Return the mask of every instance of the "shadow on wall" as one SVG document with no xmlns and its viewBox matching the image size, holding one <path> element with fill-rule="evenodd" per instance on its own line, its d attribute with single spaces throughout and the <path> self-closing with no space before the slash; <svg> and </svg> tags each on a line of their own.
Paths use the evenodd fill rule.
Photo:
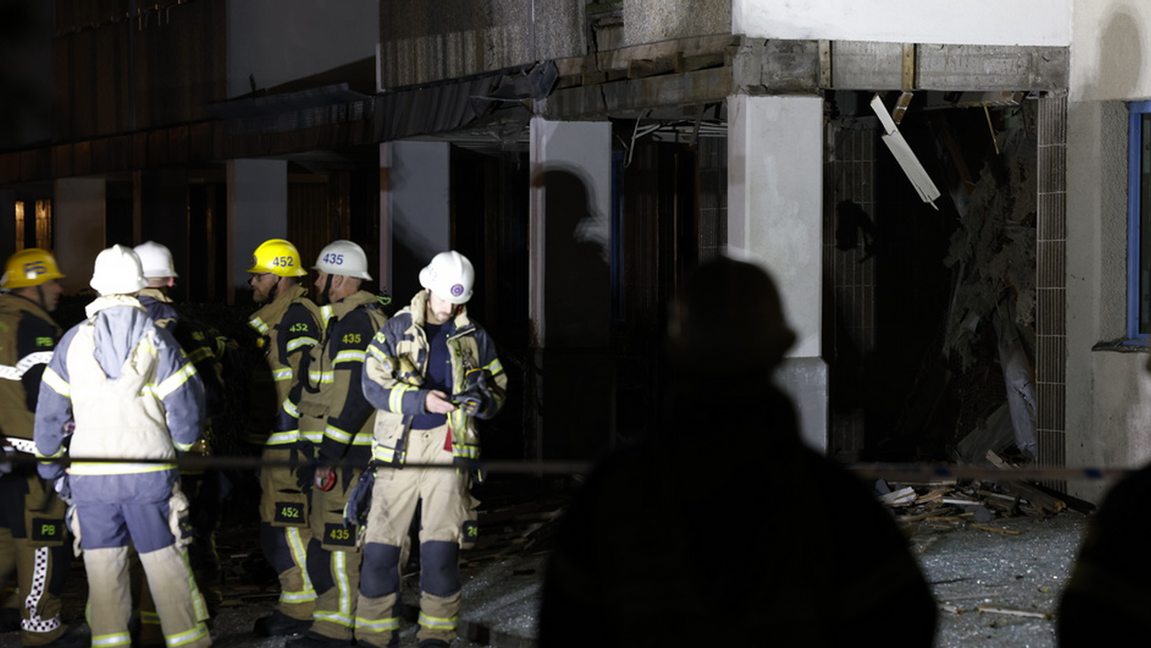
<svg viewBox="0 0 1151 648">
<path fill-rule="evenodd" d="M 1105 98 L 1130 98 L 1134 94 L 1141 75 L 1142 45 L 1142 37 L 1138 20 L 1127 7 L 1121 7 L 1113 12 L 1109 18 L 1098 42 L 1100 52 L 1098 68 L 1094 76 L 1087 79 L 1087 83 L 1081 96 L 1088 99 Z"/>
<path fill-rule="evenodd" d="M 593 212 L 587 184 L 577 172 L 565 168 L 551 167 L 536 175 L 531 185 L 536 188 L 544 187 L 545 241 L 544 303 L 545 345 L 549 348 L 604 348 L 610 344 L 610 274 L 606 251 L 606 225 L 601 217 Z"/>
</svg>

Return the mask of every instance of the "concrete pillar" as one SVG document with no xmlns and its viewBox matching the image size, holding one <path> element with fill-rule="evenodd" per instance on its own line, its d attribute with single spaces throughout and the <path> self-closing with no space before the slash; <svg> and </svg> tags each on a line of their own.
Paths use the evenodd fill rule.
<svg viewBox="0 0 1151 648">
<path fill-rule="evenodd" d="M 733 255 L 743 256 L 762 264 L 779 284 L 788 321 L 799 337 L 775 377 L 780 387 L 794 398 L 799 414 L 802 436 L 809 445 L 824 452 L 827 448 L 828 410 L 828 370 L 821 356 L 822 212 L 823 101 L 820 97 L 792 96 L 753 97 L 738 94 L 728 98 L 729 177 L 728 194 L 728 245 Z"/>
<path fill-rule="evenodd" d="M 82 290 L 88 289 L 96 256 L 106 247 L 105 222 L 105 181 L 98 179 L 70 179 L 56 180 L 54 187 L 53 210 L 53 227 L 55 234 L 55 256 L 61 271 L 67 276 L 61 281 L 66 294 L 75 294 Z M 34 211 L 26 208 L 25 227 L 34 226 Z"/>
<path fill-rule="evenodd" d="M 394 141 L 380 144 L 380 285 L 388 287 L 398 304 L 405 305 L 419 288 L 418 273 L 437 253 L 451 249 L 450 160 L 450 144 L 445 142 Z"/>
<path fill-rule="evenodd" d="M 254 249 L 264 241 L 271 238 L 287 238 L 287 162 L 279 160 L 254 160 L 241 159 L 227 161 L 229 245 L 235 261 L 228 265 L 229 303 L 235 303 L 236 289 L 247 290 L 248 269 Z"/>
<path fill-rule="evenodd" d="M 537 117 L 531 121 L 530 150 L 532 169 L 529 246 L 529 313 L 535 337 L 535 367 L 543 369 L 536 385 L 542 390 L 543 413 L 537 419 L 537 455 L 549 459 L 595 459 L 609 449 L 614 420 L 612 411 L 614 367 L 610 347 L 610 271 L 611 125 L 606 122 L 550 122 Z"/>
</svg>

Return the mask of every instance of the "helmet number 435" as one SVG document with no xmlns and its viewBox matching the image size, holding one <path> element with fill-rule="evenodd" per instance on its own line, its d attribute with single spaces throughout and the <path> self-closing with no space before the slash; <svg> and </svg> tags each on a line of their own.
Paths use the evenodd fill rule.
<svg viewBox="0 0 1151 648">
<path fill-rule="evenodd" d="M 335 265 L 342 265 L 343 261 L 343 254 L 329 253 L 323 256 L 322 260 L 323 262 Z"/>
</svg>

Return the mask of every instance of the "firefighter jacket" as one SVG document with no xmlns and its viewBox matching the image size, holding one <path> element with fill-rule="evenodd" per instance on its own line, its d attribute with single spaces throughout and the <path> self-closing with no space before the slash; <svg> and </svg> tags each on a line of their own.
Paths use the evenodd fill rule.
<svg viewBox="0 0 1151 648">
<path fill-rule="evenodd" d="M 301 418 L 300 432 L 304 440 L 316 445 L 320 459 L 338 460 L 350 454 L 349 459 L 362 459 L 365 465 L 369 458 L 374 410 L 364 397 L 362 387 L 363 365 L 368 344 L 387 319 L 375 295 L 361 290 L 335 303 L 320 308 L 323 318 L 323 342 L 311 349 L 307 375 L 302 376 L 303 386 L 298 404 L 286 401 L 285 408 L 293 415 Z"/>
<path fill-rule="evenodd" d="M 226 351 L 227 339 L 221 333 L 190 318 L 184 317 L 166 294 L 154 288 L 146 288 L 139 291 L 137 298 L 154 321 L 171 332 L 197 371 L 204 386 L 208 420 L 216 419 L 224 415 L 225 395 L 222 361 Z"/>
<path fill-rule="evenodd" d="M 414 415 L 426 413 L 425 405 L 428 389 L 421 388 L 428 363 L 429 345 L 424 329 L 427 291 L 420 291 L 408 305 L 383 326 L 371 342 L 364 365 L 364 393 L 371 405 L 379 410 L 376 417 L 372 450 L 374 459 L 388 463 L 404 463 L 406 438 Z M 505 400 L 507 377 L 497 356 L 494 343 L 479 325 L 469 320 L 465 308 L 454 318 L 455 332 L 447 341 L 451 360 L 451 383 L 454 394 L 466 390 L 466 372 L 475 369 L 483 370 L 490 396 L 476 416 L 488 419 L 501 409 Z M 453 457 L 458 460 L 475 460 L 479 458 L 479 440 L 473 418 L 457 407 L 447 418 Z"/>
<path fill-rule="evenodd" d="M 175 473 L 175 464 L 162 462 L 190 449 L 199 439 L 203 426 L 204 394 L 199 375 L 169 331 L 156 325 L 135 297 L 119 295 L 99 298 L 86 308 L 88 319 L 66 332 L 44 374 L 34 428 L 37 456 L 56 459 L 66 451 L 74 458 L 117 458 L 125 462 L 72 462 L 70 470 L 75 501 L 161 501 L 167 498 Z M 63 470 L 60 464 L 41 464 L 40 471 L 45 478 L 57 478 Z M 102 477 L 100 488 L 82 488 L 83 479 L 90 476 Z M 66 449 L 64 426 L 72 418 L 76 427 Z M 150 462 L 134 462 L 130 460 L 147 458 Z"/>
<path fill-rule="evenodd" d="M 257 311 L 248 323 L 260 336 L 257 343 L 264 352 L 266 364 L 257 367 L 253 377 L 253 411 L 256 415 L 253 425 L 249 426 L 246 440 L 250 443 L 269 446 L 277 445 L 288 446 L 298 440 L 297 421 L 283 407 L 288 398 L 297 403 L 302 385 L 298 378 L 305 371 L 311 349 L 319 344 L 322 321 L 319 309 L 306 295 L 306 288 L 296 285 L 276 295 L 275 299 Z M 259 418 L 265 413 L 273 413 L 274 419 L 270 421 Z"/>
<path fill-rule="evenodd" d="M 49 314 L 36 303 L 19 295 L 9 293 L 0 296 L 0 434 L 15 441 L 18 450 L 32 453 L 33 424 L 41 378 L 62 331 Z"/>
</svg>

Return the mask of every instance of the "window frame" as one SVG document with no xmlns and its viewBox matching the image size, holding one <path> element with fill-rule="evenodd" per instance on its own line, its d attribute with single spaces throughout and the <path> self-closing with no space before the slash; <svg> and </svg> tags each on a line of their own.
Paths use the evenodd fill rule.
<svg viewBox="0 0 1151 648">
<path fill-rule="evenodd" d="M 1142 290 L 1141 271 L 1142 206 L 1142 157 L 1143 117 L 1151 114 L 1151 101 L 1129 102 L 1128 178 L 1127 268 L 1127 308 L 1125 345 L 1144 346 L 1151 344 L 1151 333 L 1140 333 L 1141 295 Z"/>
</svg>

